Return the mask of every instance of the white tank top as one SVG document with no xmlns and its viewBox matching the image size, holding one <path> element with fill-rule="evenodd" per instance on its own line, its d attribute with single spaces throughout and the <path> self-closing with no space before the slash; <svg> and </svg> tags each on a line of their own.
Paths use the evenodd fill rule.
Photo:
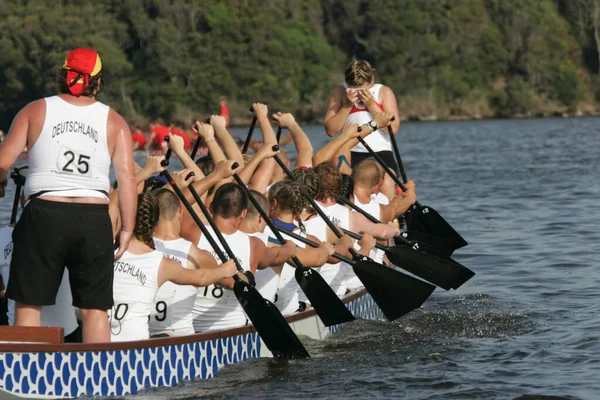
<svg viewBox="0 0 600 400">
<path fill-rule="evenodd" d="M 154 305 L 154 301 L 158 288 L 158 273 L 163 254 L 156 250 L 145 254 L 135 255 L 126 251 L 119 261 L 114 262 L 114 271 L 113 290 L 114 306 L 108 311 L 111 333 L 111 342 L 117 342 L 149 339 L 149 316 Z"/>
<path fill-rule="evenodd" d="M 256 288 L 264 298 L 272 302 L 275 302 L 280 278 L 271 267 L 255 271 Z M 249 235 L 260 239 L 268 248 L 269 244 L 269 235 L 263 232 L 257 232 Z"/>
<path fill-rule="evenodd" d="M 358 207 L 377 219 L 380 220 L 381 214 L 381 208 L 379 203 L 372 197 L 370 199 L 370 203 L 366 204 L 361 203 L 355 195 L 354 197 L 354 204 Z M 376 262 L 382 263 L 384 258 L 385 253 L 381 250 L 374 248 L 370 252 L 369 256 Z M 358 212 L 356 211 L 352 210 L 352 212 Z"/>
<path fill-rule="evenodd" d="M 194 334 L 193 323 L 193 309 L 198 291 L 196 287 L 190 285 L 182 286 L 167 280 L 159 289 L 154 300 L 154 306 L 151 311 L 149 325 L 149 330 L 150 336 L 156 335 L 162 333 L 167 333 L 176 336 L 181 336 Z M 165 241 L 155 238 L 153 239 L 157 250 L 166 258 L 173 259 L 184 268 L 188 268 L 188 258 L 192 243 L 182 238 Z"/>
<path fill-rule="evenodd" d="M 83 107 L 71 105 L 57 96 L 45 98 L 46 106 L 45 120 L 40 136 L 28 153 L 29 170 L 24 192 L 26 198 L 40 192 L 53 192 L 45 195 L 58 195 L 66 197 L 108 197 L 109 189 L 109 173 L 111 158 L 107 143 L 107 121 L 110 108 L 99 102 Z"/>
<path fill-rule="evenodd" d="M 68 271 L 65 267 L 62 280 L 56 298 L 55 304 L 51 306 L 43 306 L 41 310 L 41 326 L 62 327 L 64 332 L 65 337 L 77 329 L 78 325 L 75 313 L 75 309 L 72 305 L 72 296 L 70 288 Z M 12 254 L 12 234 L 13 228 L 8 226 L 0 230 L 0 273 L 6 286 L 9 279 L 10 265 Z M 8 313 L 7 313 L 9 325 L 14 325 L 14 318 L 15 304 L 13 300 L 7 299 Z"/>
<path fill-rule="evenodd" d="M 277 288 L 277 300 L 275 304 L 283 315 L 288 315 L 297 311 L 299 307 L 299 302 L 308 302 L 307 298 L 295 279 L 295 268 L 288 263 L 284 263 L 279 278 L 279 284 Z M 279 242 L 269 227 L 265 227 L 265 234 L 268 235 L 269 239 L 279 243 Z M 291 238 L 283 233 L 282 234 L 284 239 L 293 241 L 298 247 L 303 248 L 305 247 L 304 243 Z M 297 228 L 293 232 L 305 237 L 307 236 L 301 233 Z"/>
<path fill-rule="evenodd" d="M 318 270 L 320 274 L 338 296 L 341 297 L 345 294 L 346 290 L 345 286 L 343 286 L 343 273 L 342 268 L 349 268 L 347 267 L 342 267 L 340 263 L 332 264 L 326 263 L 320 268 Z M 323 219 L 319 216 L 316 216 L 303 222 L 307 234 L 314 236 L 321 241 L 327 241 L 327 225 Z"/>
<path fill-rule="evenodd" d="M 373 115 L 368 110 L 365 105 L 360 102 L 356 102 L 353 106 L 345 122 L 345 125 L 352 124 L 357 124 L 360 126 L 366 124 L 373 119 Z M 388 133 L 386 129 L 378 129 L 377 131 L 373 132 L 365 138 L 366 143 L 376 152 L 381 151 L 391 150 L 391 144 Z M 379 97 L 379 93 L 382 86 L 381 84 L 376 84 L 371 88 L 369 89 L 379 108 L 383 110 Z M 360 143 L 359 143 L 350 150 L 354 152 L 367 153 L 366 148 Z M 344 89 L 348 88 L 348 84 L 344 84 Z"/>
<path fill-rule="evenodd" d="M 194 328 L 195 332 L 200 332 L 224 329 L 243 326 L 247 323 L 247 317 L 242 307 L 237 299 L 233 290 L 226 289 L 214 284 L 202 288 L 198 288 L 198 293 L 194 307 Z M 226 241 L 233 251 L 240 263 L 243 270 L 251 270 L 250 265 L 250 236 L 240 231 L 230 235 L 223 234 Z M 206 238 L 202 235 L 197 248 L 210 252 L 218 263 L 223 263 L 214 251 Z M 207 227 L 211 235 L 222 249 L 221 245 L 210 227 Z"/>
</svg>

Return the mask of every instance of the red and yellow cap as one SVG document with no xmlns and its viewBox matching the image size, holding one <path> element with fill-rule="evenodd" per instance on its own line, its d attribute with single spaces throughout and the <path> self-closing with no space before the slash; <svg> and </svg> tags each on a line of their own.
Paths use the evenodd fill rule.
<svg viewBox="0 0 600 400">
<path fill-rule="evenodd" d="M 67 55 L 63 68 L 68 71 L 67 74 L 66 79 L 69 90 L 74 96 L 80 96 L 84 89 L 88 87 L 89 81 L 89 77 L 98 75 L 102 69 L 102 63 L 98 54 L 95 50 L 86 48 L 76 48 Z"/>
</svg>

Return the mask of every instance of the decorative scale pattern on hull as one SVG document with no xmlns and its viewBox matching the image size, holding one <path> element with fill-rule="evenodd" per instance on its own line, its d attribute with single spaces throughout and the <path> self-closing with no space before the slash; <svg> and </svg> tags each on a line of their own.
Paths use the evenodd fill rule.
<svg viewBox="0 0 600 400">
<path fill-rule="evenodd" d="M 144 388 L 150 387 L 173 386 L 184 380 L 213 378 L 221 367 L 248 359 L 259 357 L 262 343 L 258 334 L 255 332 L 200 342 L 139 349 L 80 352 L 0 353 L 0 388 L 18 395 L 37 395 L 41 397 L 120 396 L 135 393 Z M 381 312 L 368 294 L 354 300 L 348 304 L 350 311 L 358 318 L 379 320 L 383 318 Z M 332 333 L 338 330 L 338 326 L 329 328 Z"/>
</svg>

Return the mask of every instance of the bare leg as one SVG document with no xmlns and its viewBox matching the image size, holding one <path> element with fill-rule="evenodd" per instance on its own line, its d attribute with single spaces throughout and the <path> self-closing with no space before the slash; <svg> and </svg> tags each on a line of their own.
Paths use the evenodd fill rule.
<svg viewBox="0 0 600 400">
<path fill-rule="evenodd" d="M 15 305 L 15 317 L 14 326 L 40 326 L 41 322 L 41 306 L 31 306 L 16 302 Z"/>
<path fill-rule="evenodd" d="M 87 309 L 80 309 L 82 319 L 83 343 L 95 343 L 110 342 L 110 331 L 107 313 L 105 310 Z"/>
</svg>

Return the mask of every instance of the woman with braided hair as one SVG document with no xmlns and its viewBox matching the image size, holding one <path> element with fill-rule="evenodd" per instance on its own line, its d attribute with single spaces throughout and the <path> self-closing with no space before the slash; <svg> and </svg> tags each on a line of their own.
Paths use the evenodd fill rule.
<svg viewBox="0 0 600 400">
<path fill-rule="evenodd" d="M 288 180 L 275 182 L 269 192 L 270 216 L 276 226 L 295 232 L 316 242 L 320 242 L 317 238 L 306 234 L 303 226 L 298 217 L 305 207 L 307 203 L 300 190 L 298 183 Z M 309 305 L 306 297 L 295 280 L 295 268 L 286 262 L 282 268 L 273 268 L 281 276 L 277 292 L 276 305 L 284 315 L 293 313 L 297 311 L 302 311 Z M 320 248 L 305 248 L 304 243 L 285 237 L 294 242 L 298 247 L 296 255 L 304 265 L 311 267 L 320 267 L 326 263 L 334 251 L 334 247 L 326 242 L 321 242 Z M 265 233 L 271 243 L 277 243 L 277 238 L 267 226 Z"/>
<path fill-rule="evenodd" d="M 149 193 L 139 194 L 133 238 L 124 254 L 114 265 L 113 295 L 115 304 L 109 312 L 109 317 L 111 333 L 111 341 L 128 341 L 149 339 L 149 333 L 148 318 L 154 305 L 155 296 L 160 286 L 168 280 L 179 285 L 206 286 L 212 284 L 219 280 L 233 276 L 237 271 L 234 261 L 229 261 L 214 269 L 188 269 L 183 267 L 175 260 L 166 258 L 155 247 L 153 235 L 159 219 L 159 201 Z"/>
<path fill-rule="evenodd" d="M 333 137 L 345 126 L 351 124 L 357 124 L 365 129 L 369 129 L 372 133 L 364 139 L 370 147 L 381 156 L 387 165 L 395 171 L 397 170 L 386 125 L 381 126 L 374 120 L 374 116 L 380 113 L 390 113 L 396 118 L 390 124 L 395 135 L 399 129 L 399 112 L 396 98 L 392 90 L 388 87 L 375 82 L 375 70 L 367 60 L 353 60 L 345 70 L 345 85 L 335 88 L 329 100 L 328 107 L 325 117 L 325 126 L 327 134 Z M 363 144 L 357 143 L 351 150 L 351 168 L 364 159 L 370 156 Z"/>
</svg>

